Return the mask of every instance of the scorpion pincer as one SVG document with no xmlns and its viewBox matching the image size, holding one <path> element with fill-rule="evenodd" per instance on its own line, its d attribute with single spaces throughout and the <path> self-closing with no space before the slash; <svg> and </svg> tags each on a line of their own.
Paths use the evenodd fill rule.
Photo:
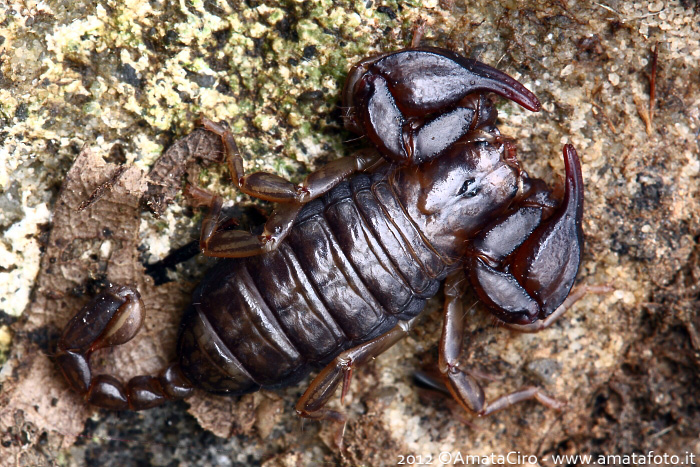
<svg viewBox="0 0 700 467">
<path fill-rule="evenodd" d="M 68 323 L 59 341 L 56 359 L 69 384 L 90 403 L 104 408 L 142 410 L 191 395 L 195 387 L 217 393 L 240 394 L 299 383 L 311 370 L 321 369 L 296 405 L 300 416 L 343 421 L 344 415 L 325 406 L 341 383 L 345 394 L 354 368 L 377 356 L 406 335 L 417 322 L 426 302 L 445 283 L 444 321 L 439 348 L 439 370 L 449 391 L 466 410 L 483 416 L 532 397 L 551 408 L 561 405 L 538 388 L 530 386 L 488 402 L 473 373 L 460 362 L 465 321 L 461 298 L 469 283 L 492 314 L 506 327 L 530 332 L 549 326 L 567 307 L 562 304 L 572 288 L 579 267 L 582 245 L 583 183 L 579 159 L 572 145 L 564 146 L 565 186 L 563 197 L 557 197 L 543 180 L 529 177 L 517 162 L 514 145 L 500 134 L 496 126 L 497 112 L 488 95 L 493 92 L 535 112 L 541 108 L 538 99 L 518 81 L 487 65 L 440 48 L 412 48 L 364 59 L 351 70 L 343 94 L 346 128 L 369 139 L 377 149 L 337 160 L 310 174 L 299 186 L 268 172 L 244 173 L 242 157 L 228 128 L 203 118 L 203 127 L 221 136 L 234 183 L 243 193 L 279 204 L 259 234 L 227 228 L 220 218 L 222 198 L 193 187 L 189 193 L 210 208 L 202 224 L 200 243 L 203 254 L 222 258 L 197 287 L 180 329 L 177 360 L 156 376 L 136 376 L 125 385 L 110 375 L 92 375 L 88 361 L 92 351 L 122 344 L 133 338 L 143 321 L 144 307 L 135 288 L 113 285 L 93 299 Z"/>
</svg>

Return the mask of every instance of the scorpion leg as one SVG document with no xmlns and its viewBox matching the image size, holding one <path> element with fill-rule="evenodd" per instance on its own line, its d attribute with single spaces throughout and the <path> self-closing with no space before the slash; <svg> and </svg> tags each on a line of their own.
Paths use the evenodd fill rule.
<svg viewBox="0 0 700 467">
<path fill-rule="evenodd" d="M 89 363 L 90 355 L 96 350 L 123 344 L 134 338 L 141 326 L 144 315 L 144 307 L 139 294 L 135 289 L 127 286 L 113 286 L 98 295 L 78 312 L 66 326 L 62 335 L 58 342 L 55 358 L 61 371 L 72 388 L 84 397 L 88 403 L 112 410 L 142 410 L 157 406 L 168 400 L 182 399 L 189 396 L 193 391 L 193 387 L 181 371 L 179 364 L 175 363 L 163 370 L 159 376 L 135 376 L 125 385 L 111 375 L 101 375 L 93 376 Z"/>
<path fill-rule="evenodd" d="M 251 196 L 268 201 L 284 203 L 306 203 L 327 192 L 352 173 L 365 170 L 375 165 L 379 159 L 378 155 L 369 151 L 359 152 L 352 156 L 341 158 L 327 164 L 323 167 L 307 176 L 301 184 L 296 185 L 281 176 L 264 172 L 257 172 L 246 175 L 243 166 L 243 160 L 230 130 L 221 125 L 203 117 L 201 121 L 204 128 L 220 136 L 223 141 L 227 163 L 234 183 L 240 191 Z"/>
<path fill-rule="evenodd" d="M 375 151 L 361 151 L 352 156 L 346 157 L 333 161 L 307 176 L 300 185 L 296 185 L 277 175 L 261 172 L 245 175 L 243 169 L 243 162 L 232 135 L 228 129 L 203 117 L 202 122 L 205 128 L 221 136 L 225 147 L 226 157 L 233 180 L 242 192 L 261 199 L 282 203 L 272 214 L 265 224 L 263 232 L 258 236 L 246 231 L 222 229 L 222 224 L 227 222 L 221 218 L 222 198 L 195 187 L 188 187 L 188 193 L 202 203 L 209 205 L 209 211 L 203 220 L 200 241 L 200 248 L 206 256 L 232 258 L 252 256 L 275 249 L 289 232 L 297 215 L 304 204 L 326 193 L 352 173 L 367 170 L 382 162 L 381 158 Z"/>
<path fill-rule="evenodd" d="M 374 339 L 342 352 L 317 375 L 299 400 L 296 405 L 297 414 L 305 418 L 329 420 L 341 422 L 345 421 L 345 414 L 325 407 L 341 382 L 343 383 L 341 401 L 347 392 L 351 378 L 353 369 L 358 366 L 362 365 L 381 354 L 407 335 L 421 317 L 422 313 L 416 317 L 406 322 L 401 322 L 389 331 Z"/>
<path fill-rule="evenodd" d="M 529 324 L 502 323 L 503 327 L 519 332 L 530 333 L 538 332 L 549 327 L 553 324 L 575 303 L 589 293 L 600 294 L 610 293 L 615 289 L 610 285 L 604 284 L 602 285 L 580 285 L 573 288 L 568 296 L 558 308 L 543 320 L 539 320 Z"/>
<path fill-rule="evenodd" d="M 285 204 L 278 206 L 266 222 L 260 236 L 243 230 L 227 229 L 231 219 L 223 219 L 221 212 L 223 201 L 221 197 L 196 187 L 188 186 L 185 192 L 201 203 L 209 206 L 207 214 L 203 217 L 200 238 L 200 249 L 205 255 L 213 257 L 234 258 L 252 256 L 275 249 L 289 232 L 297 215 L 303 206 L 301 203 Z"/>
<path fill-rule="evenodd" d="M 534 399 L 548 407 L 558 409 L 562 407 L 562 403 L 545 394 L 540 388 L 532 386 L 526 387 L 509 394 L 504 395 L 491 402 L 486 402 L 483 388 L 477 381 L 479 374 L 475 374 L 466 369 L 460 368 L 459 362 L 463 344 L 464 332 L 464 313 L 462 300 L 467 284 L 466 276 L 461 270 L 447 277 L 445 284 L 445 298 L 443 328 L 439 350 L 439 369 L 449 391 L 455 399 L 463 408 L 480 416 L 485 416 L 522 401 Z"/>
</svg>

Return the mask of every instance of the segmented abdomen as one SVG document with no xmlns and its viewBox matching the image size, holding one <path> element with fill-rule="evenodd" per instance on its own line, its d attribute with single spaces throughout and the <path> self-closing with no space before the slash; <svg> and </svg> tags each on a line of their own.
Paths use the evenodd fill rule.
<svg viewBox="0 0 700 467">
<path fill-rule="evenodd" d="M 210 391 L 245 393 L 264 387 L 276 387 L 292 384 L 305 376 L 311 368 L 323 366 L 342 351 L 380 335 L 395 326 L 398 320 L 410 319 L 421 311 L 427 298 L 435 294 L 447 271 L 443 262 L 422 239 L 399 205 L 381 172 L 370 175 L 358 175 L 342 183 L 321 198 L 307 204 L 300 213 L 287 239 L 274 252 L 239 260 L 223 260 L 216 265 L 194 292 L 192 308 L 183 321 L 179 347 L 182 368 L 194 383 Z"/>
</svg>

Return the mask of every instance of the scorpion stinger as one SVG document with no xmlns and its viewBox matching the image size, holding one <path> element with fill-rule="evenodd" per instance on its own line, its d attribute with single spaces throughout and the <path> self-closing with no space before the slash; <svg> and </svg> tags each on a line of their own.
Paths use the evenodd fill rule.
<svg viewBox="0 0 700 467">
<path fill-rule="evenodd" d="M 145 309 L 137 290 L 128 286 L 111 286 L 95 297 L 78 312 L 66 326 L 58 344 L 55 358 L 61 371 L 72 388 L 84 397 L 88 403 L 112 410 L 141 410 L 151 408 L 161 404 L 165 401 L 185 398 L 192 394 L 193 388 L 182 373 L 179 365 L 175 363 L 162 370 L 158 376 L 150 376 L 146 375 L 134 377 L 125 385 L 116 378 L 107 374 L 93 375 L 89 363 L 91 354 L 97 350 L 121 345 L 131 340 L 138 332 L 144 319 Z"/>
</svg>

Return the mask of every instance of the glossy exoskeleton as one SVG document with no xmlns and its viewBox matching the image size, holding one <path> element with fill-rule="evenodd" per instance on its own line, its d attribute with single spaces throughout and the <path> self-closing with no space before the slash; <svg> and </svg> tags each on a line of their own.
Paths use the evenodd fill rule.
<svg viewBox="0 0 700 467">
<path fill-rule="evenodd" d="M 536 112 L 541 108 L 537 98 L 521 84 L 498 70 L 443 49 L 413 48 L 366 59 L 351 69 L 343 96 L 347 128 L 370 139 L 376 148 L 331 162 L 296 185 L 276 175 L 261 172 L 245 175 L 242 159 L 229 129 L 204 118 L 203 127 L 221 136 L 234 183 L 244 193 L 279 204 L 259 235 L 228 228 L 221 216 L 222 199 L 197 187 L 188 187 L 189 195 L 210 208 L 203 222 L 200 244 L 204 254 L 223 258 L 197 287 L 181 328 L 177 361 L 157 376 L 138 376 L 124 385 L 109 374 L 93 376 L 88 363 L 92 351 L 130 341 L 140 327 L 144 311 L 136 289 L 113 285 L 88 304 L 69 322 L 58 344 L 57 361 L 71 386 L 90 403 L 106 408 L 140 410 L 190 395 L 195 387 L 218 393 L 239 394 L 296 383 L 314 369 L 321 369 L 297 404 L 297 411 L 303 417 L 342 420 L 344 415 L 324 407 L 342 381 L 345 395 L 353 369 L 386 350 L 411 330 L 428 300 L 445 281 L 444 319 L 438 368 L 449 391 L 464 408 L 482 416 L 531 397 L 553 408 L 560 404 L 532 386 L 487 402 L 476 375 L 460 363 L 464 327 L 461 297 L 469 283 L 499 322 L 513 329 L 532 332 L 547 326 L 562 314 L 579 266 L 582 244 L 583 185 L 579 158 L 571 145 L 564 146 L 565 186 L 563 197 L 556 197 L 543 181 L 529 177 L 519 166 L 514 147 L 496 128 L 497 112 L 488 95 L 493 92 Z"/>
</svg>

